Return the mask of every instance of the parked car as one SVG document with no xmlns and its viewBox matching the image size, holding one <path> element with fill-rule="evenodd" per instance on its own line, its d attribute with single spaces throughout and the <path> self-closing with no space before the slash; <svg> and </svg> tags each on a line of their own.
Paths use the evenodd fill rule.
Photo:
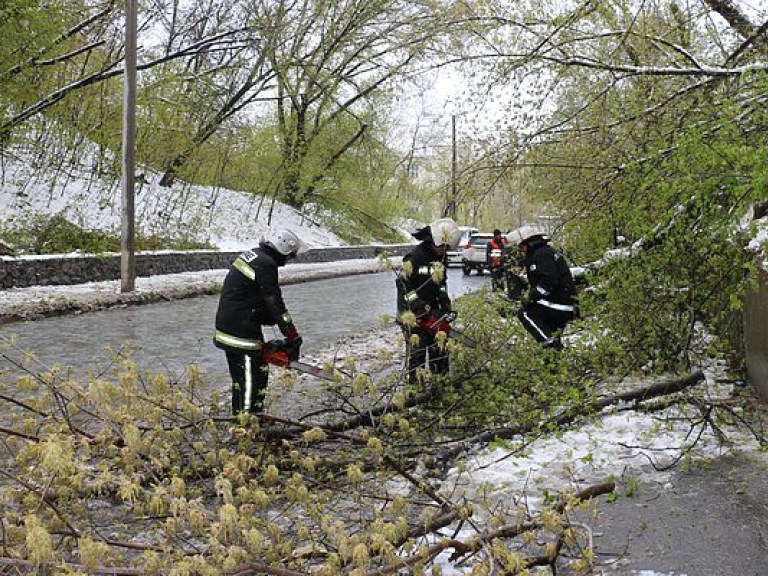
<svg viewBox="0 0 768 576">
<path fill-rule="evenodd" d="M 484 273 L 488 266 L 486 259 L 487 244 L 493 237 L 493 233 L 475 233 L 470 236 L 468 247 L 463 250 L 462 257 L 462 268 L 464 275 L 469 275 L 472 270 L 476 270 L 479 275 Z"/>
<path fill-rule="evenodd" d="M 459 226 L 459 230 L 461 231 L 461 236 L 458 244 L 456 248 L 451 250 L 448 250 L 446 254 L 446 267 L 455 266 L 461 266 L 462 264 L 463 250 L 469 247 L 469 240 L 471 235 L 480 231 L 476 228 L 467 226 Z"/>
</svg>

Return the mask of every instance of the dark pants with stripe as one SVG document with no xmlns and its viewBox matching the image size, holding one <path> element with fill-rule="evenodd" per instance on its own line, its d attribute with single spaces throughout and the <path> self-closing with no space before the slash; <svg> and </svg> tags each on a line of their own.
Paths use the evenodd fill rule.
<svg viewBox="0 0 768 576">
<path fill-rule="evenodd" d="M 261 350 L 253 351 L 239 351 L 225 350 L 227 360 L 232 381 L 232 414 L 236 415 L 242 412 L 258 413 L 262 411 L 265 397 L 269 374 L 267 364 L 263 361 Z"/>
<path fill-rule="evenodd" d="M 550 308 L 534 302 L 531 302 L 521 308 L 518 314 L 518 318 L 526 330 L 538 341 L 554 348 L 562 348 L 562 344 L 560 340 L 559 335 L 569 322 L 573 320 L 575 316 L 573 311 L 563 311 Z"/>
<path fill-rule="evenodd" d="M 450 366 L 447 350 L 441 350 L 433 336 L 422 330 L 411 330 L 405 327 L 402 327 L 405 340 L 406 340 L 406 366 L 408 381 L 411 384 L 418 384 L 417 370 L 423 368 L 434 374 L 447 374 Z M 418 335 L 419 339 L 419 345 L 414 345 L 410 339 L 413 334 Z"/>
</svg>

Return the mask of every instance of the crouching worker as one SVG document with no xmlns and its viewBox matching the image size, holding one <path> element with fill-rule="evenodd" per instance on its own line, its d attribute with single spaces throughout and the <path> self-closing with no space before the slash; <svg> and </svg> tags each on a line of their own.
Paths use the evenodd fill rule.
<svg viewBox="0 0 768 576">
<path fill-rule="evenodd" d="M 302 339 L 284 303 L 278 280 L 278 269 L 307 248 L 291 230 L 279 230 L 270 234 L 257 247 L 242 253 L 232 264 L 223 284 L 215 320 L 214 344 L 225 351 L 232 383 L 232 411 L 234 415 L 244 412 L 256 413 L 262 411 L 269 375 L 268 367 L 262 356 L 262 346 L 264 342 L 262 327 L 277 325 L 285 339 L 289 355 L 293 359 L 298 359 Z"/>
<path fill-rule="evenodd" d="M 511 232 L 508 237 L 510 242 L 518 245 L 524 259 L 525 273 L 529 287 L 528 297 L 518 314 L 518 318 L 527 331 L 538 341 L 549 347 L 559 350 L 563 348 L 560 335 L 569 322 L 576 318 L 575 283 L 568 264 L 561 252 L 550 246 L 548 235 L 538 226 L 525 225 Z"/>
<path fill-rule="evenodd" d="M 403 266 L 396 280 L 397 294 L 397 319 L 403 331 L 406 343 L 406 367 L 408 382 L 415 385 L 418 381 L 418 372 L 420 368 L 434 374 L 446 374 L 450 368 L 447 350 L 439 345 L 436 337 L 439 330 L 450 331 L 450 321 L 454 315 L 452 311 L 451 300 L 448 294 L 444 262 L 446 250 L 458 246 L 461 231 L 452 219 L 444 218 L 435 221 L 411 234 L 420 242 L 410 253 L 403 257 Z"/>
</svg>

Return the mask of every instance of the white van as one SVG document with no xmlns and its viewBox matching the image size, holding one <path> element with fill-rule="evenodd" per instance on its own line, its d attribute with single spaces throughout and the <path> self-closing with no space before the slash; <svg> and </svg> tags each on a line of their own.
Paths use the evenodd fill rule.
<svg viewBox="0 0 768 576">
<path fill-rule="evenodd" d="M 463 251 L 469 247 L 469 239 L 472 234 L 479 232 L 477 228 L 466 226 L 459 226 L 459 230 L 461 231 L 461 235 L 458 246 L 454 249 L 450 250 L 446 252 L 446 266 L 462 266 L 462 261 Z"/>
</svg>

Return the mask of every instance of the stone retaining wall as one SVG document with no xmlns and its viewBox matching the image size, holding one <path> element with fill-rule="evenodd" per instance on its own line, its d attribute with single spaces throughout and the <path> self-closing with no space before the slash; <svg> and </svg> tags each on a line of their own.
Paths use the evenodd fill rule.
<svg viewBox="0 0 768 576">
<path fill-rule="evenodd" d="M 120 278 L 120 254 L 106 254 L 100 255 L 32 256 L 22 258 L 0 257 L 0 289 L 20 288 L 38 285 L 70 285 L 88 282 L 115 280 Z M 239 252 L 201 251 L 188 252 L 170 251 L 166 252 L 136 253 L 135 257 L 136 277 L 142 277 L 204 270 L 227 269 Z M 297 262 L 307 263 L 324 262 L 353 259 L 372 259 L 383 253 L 395 256 L 403 256 L 414 245 L 374 245 L 319 248 L 311 249 L 298 257 Z"/>
</svg>

